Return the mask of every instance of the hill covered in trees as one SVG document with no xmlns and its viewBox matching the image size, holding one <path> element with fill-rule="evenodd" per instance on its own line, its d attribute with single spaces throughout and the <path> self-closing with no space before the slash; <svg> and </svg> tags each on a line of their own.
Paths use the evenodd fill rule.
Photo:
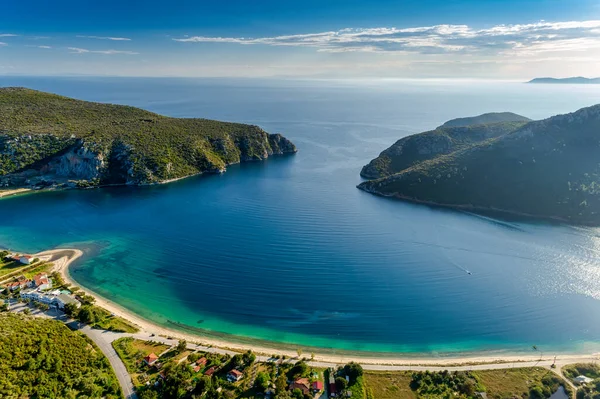
<svg viewBox="0 0 600 399">
<path fill-rule="evenodd" d="M 61 96 L 22 88 L 0 88 L 0 185 L 6 187 L 35 186 L 90 186 L 110 184 L 145 184 L 161 182 L 204 172 L 223 172 L 228 164 L 265 159 L 271 155 L 297 152 L 294 144 L 279 134 L 269 134 L 256 126 L 192 118 L 171 118 L 133 107 L 82 101 Z"/>
<path fill-rule="evenodd" d="M 363 178 L 374 179 L 392 175 L 421 162 L 432 159 L 438 156 L 451 153 L 477 143 L 509 133 L 523 126 L 530 119 L 513 113 L 489 113 L 474 117 L 454 119 L 445 123 L 434 130 L 405 137 L 399 140 L 364 167 L 360 173 Z"/>
<path fill-rule="evenodd" d="M 62 323 L 52 320 L 48 320 L 7 313 L 0 313 L 0 397 L 13 398 L 99 398 L 116 399 L 122 397 L 118 382 L 107 360 L 99 349 L 90 341 L 80 334 L 70 330 Z"/>
<path fill-rule="evenodd" d="M 476 210 L 498 210 L 549 218 L 555 218 L 575 223 L 590 224 L 600 224 L 600 104 L 568 114 L 555 116 L 541 121 L 535 121 L 508 128 L 493 137 L 452 147 L 447 151 L 433 153 L 429 151 L 423 159 L 416 160 L 405 153 L 391 150 L 397 143 L 382 154 L 393 154 L 388 164 L 400 166 L 391 169 L 389 175 L 362 183 L 357 187 L 374 194 L 453 207 L 458 207 Z M 428 142 L 421 144 L 411 154 L 427 149 Z M 482 129 L 481 124 L 465 127 L 474 130 Z M 449 134 L 443 130 L 431 133 L 436 136 Z M 415 140 L 417 135 L 403 139 L 407 141 Z"/>
</svg>

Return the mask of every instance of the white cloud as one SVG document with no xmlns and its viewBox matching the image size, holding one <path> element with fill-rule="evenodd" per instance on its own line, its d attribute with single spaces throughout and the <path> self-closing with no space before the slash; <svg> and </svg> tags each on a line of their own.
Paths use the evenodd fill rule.
<svg viewBox="0 0 600 399">
<path fill-rule="evenodd" d="M 69 50 L 74 54 L 84 54 L 88 53 L 93 54 L 116 55 L 118 54 L 129 55 L 136 55 L 140 53 L 132 51 L 112 50 L 113 49 L 107 50 L 92 50 L 81 48 L 73 47 L 69 47 L 68 50 Z"/>
<path fill-rule="evenodd" d="M 6 33 L 4 34 L 0 34 L 0 37 L 15 37 L 19 35 L 14 34 L 10 34 Z"/>
<path fill-rule="evenodd" d="M 45 45 L 41 45 L 36 47 L 39 47 L 37 48 L 44 49 L 50 49 L 53 47 Z"/>
<path fill-rule="evenodd" d="M 4 42 L 0 42 L 0 47 L 5 46 L 7 46 L 7 43 Z"/>
<path fill-rule="evenodd" d="M 131 39 L 130 38 L 118 37 L 114 37 L 96 36 L 78 35 L 75 37 L 79 38 L 92 39 L 104 40 L 117 41 L 131 41 Z"/>
<path fill-rule="evenodd" d="M 578 51 L 600 47 L 600 20 L 589 21 L 541 22 L 529 24 L 499 25 L 484 29 L 475 29 L 466 25 L 441 25 L 406 28 L 381 27 L 362 29 L 350 28 L 334 31 L 258 38 L 193 36 L 171 39 L 178 42 L 205 43 L 229 43 L 243 45 L 258 45 L 281 46 L 312 47 L 321 52 L 386 52 L 432 54 L 455 53 L 480 53 L 488 55 L 506 53 L 513 55 L 517 53 L 528 54 L 555 51 Z"/>
</svg>

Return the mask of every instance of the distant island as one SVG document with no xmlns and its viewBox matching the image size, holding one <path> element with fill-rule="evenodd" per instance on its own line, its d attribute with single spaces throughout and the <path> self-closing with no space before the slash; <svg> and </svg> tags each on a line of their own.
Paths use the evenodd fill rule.
<svg viewBox="0 0 600 399">
<path fill-rule="evenodd" d="M 600 84 L 600 78 L 571 77 L 567 78 L 557 78 L 546 77 L 542 78 L 535 78 L 526 83 L 541 84 Z"/>
<path fill-rule="evenodd" d="M 280 134 L 270 134 L 256 126 L 192 118 L 172 118 L 128 106 L 88 102 L 24 88 L 0 88 L 0 187 L 5 189 L 26 188 L 83 188 L 107 185 L 139 185 L 165 182 L 201 173 L 223 173 L 228 165 L 243 162 L 263 160 L 272 155 L 291 154 L 297 151 L 295 145 Z"/>
<path fill-rule="evenodd" d="M 516 114 L 487 114 L 476 117 L 453 120 L 431 131 L 406 137 L 398 141 L 363 168 L 361 175 L 370 180 L 357 185 L 360 189 L 379 195 L 426 203 L 465 209 L 502 211 L 544 218 L 558 219 L 579 224 L 600 224 L 600 107 L 596 105 L 570 114 L 556 116 L 540 121 L 530 121 Z"/>
</svg>

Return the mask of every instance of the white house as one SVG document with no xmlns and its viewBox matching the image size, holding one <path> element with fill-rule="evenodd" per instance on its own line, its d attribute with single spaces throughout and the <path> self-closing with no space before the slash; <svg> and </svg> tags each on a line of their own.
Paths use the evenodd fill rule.
<svg viewBox="0 0 600 399">
<path fill-rule="evenodd" d="M 46 294 L 34 289 L 21 291 L 20 296 L 24 299 L 28 299 L 37 302 L 43 303 L 48 305 L 57 307 L 59 309 L 64 309 L 64 306 L 69 303 L 72 303 L 79 307 L 81 306 L 80 302 L 76 300 L 68 295 L 61 293 L 57 294 L 59 295 Z"/>
<path fill-rule="evenodd" d="M 30 255 L 23 255 L 19 258 L 19 262 L 22 264 L 26 264 L 27 265 L 32 263 L 34 258 Z"/>
<path fill-rule="evenodd" d="M 40 290 L 46 290 L 52 288 L 52 283 L 51 281 L 45 273 L 41 273 L 33 277 L 33 285 Z"/>
<path fill-rule="evenodd" d="M 578 376 L 573 379 L 575 383 L 583 385 L 589 383 L 591 383 L 593 380 L 594 379 L 581 375 L 579 376 Z"/>
</svg>

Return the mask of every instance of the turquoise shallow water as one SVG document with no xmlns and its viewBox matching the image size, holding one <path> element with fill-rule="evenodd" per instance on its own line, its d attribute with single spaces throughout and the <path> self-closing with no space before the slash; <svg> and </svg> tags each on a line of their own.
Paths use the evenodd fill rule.
<svg viewBox="0 0 600 399">
<path fill-rule="evenodd" d="M 90 100 L 126 103 L 173 116 L 198 116 L 259 124 L 269 131 L 285 133 L 301 150 L 296 156 L 231 167 L 225 175 L 197 177 L 163 186 L 44 193 L 0 200 L 0 245 L 32 251 L 59 246 L 84 248 L 87 256 L 70 272 L 78 282 L 151 320 L 173 327 L 204 330 L 214 335 L 231 334 L 241 339 L 258 339 L 341 350 L 438 354 L 487 350 L 529 351 L 532 345 L 551 351 L 576 351 L 600 349 L 600 230 L 523 220 L 503 220 L 377 198 L 356 189 L 360 167 L 401 136 L 436 126 L 453 117 L 507 109 L 536 119 L 600 102 L 600 93 L 594 87 L 534 86 L 515 84 L 423 82 L 352 83 L 197 80 L 0 78 L 0 85 L 24 85 Z"/>
</svg>

